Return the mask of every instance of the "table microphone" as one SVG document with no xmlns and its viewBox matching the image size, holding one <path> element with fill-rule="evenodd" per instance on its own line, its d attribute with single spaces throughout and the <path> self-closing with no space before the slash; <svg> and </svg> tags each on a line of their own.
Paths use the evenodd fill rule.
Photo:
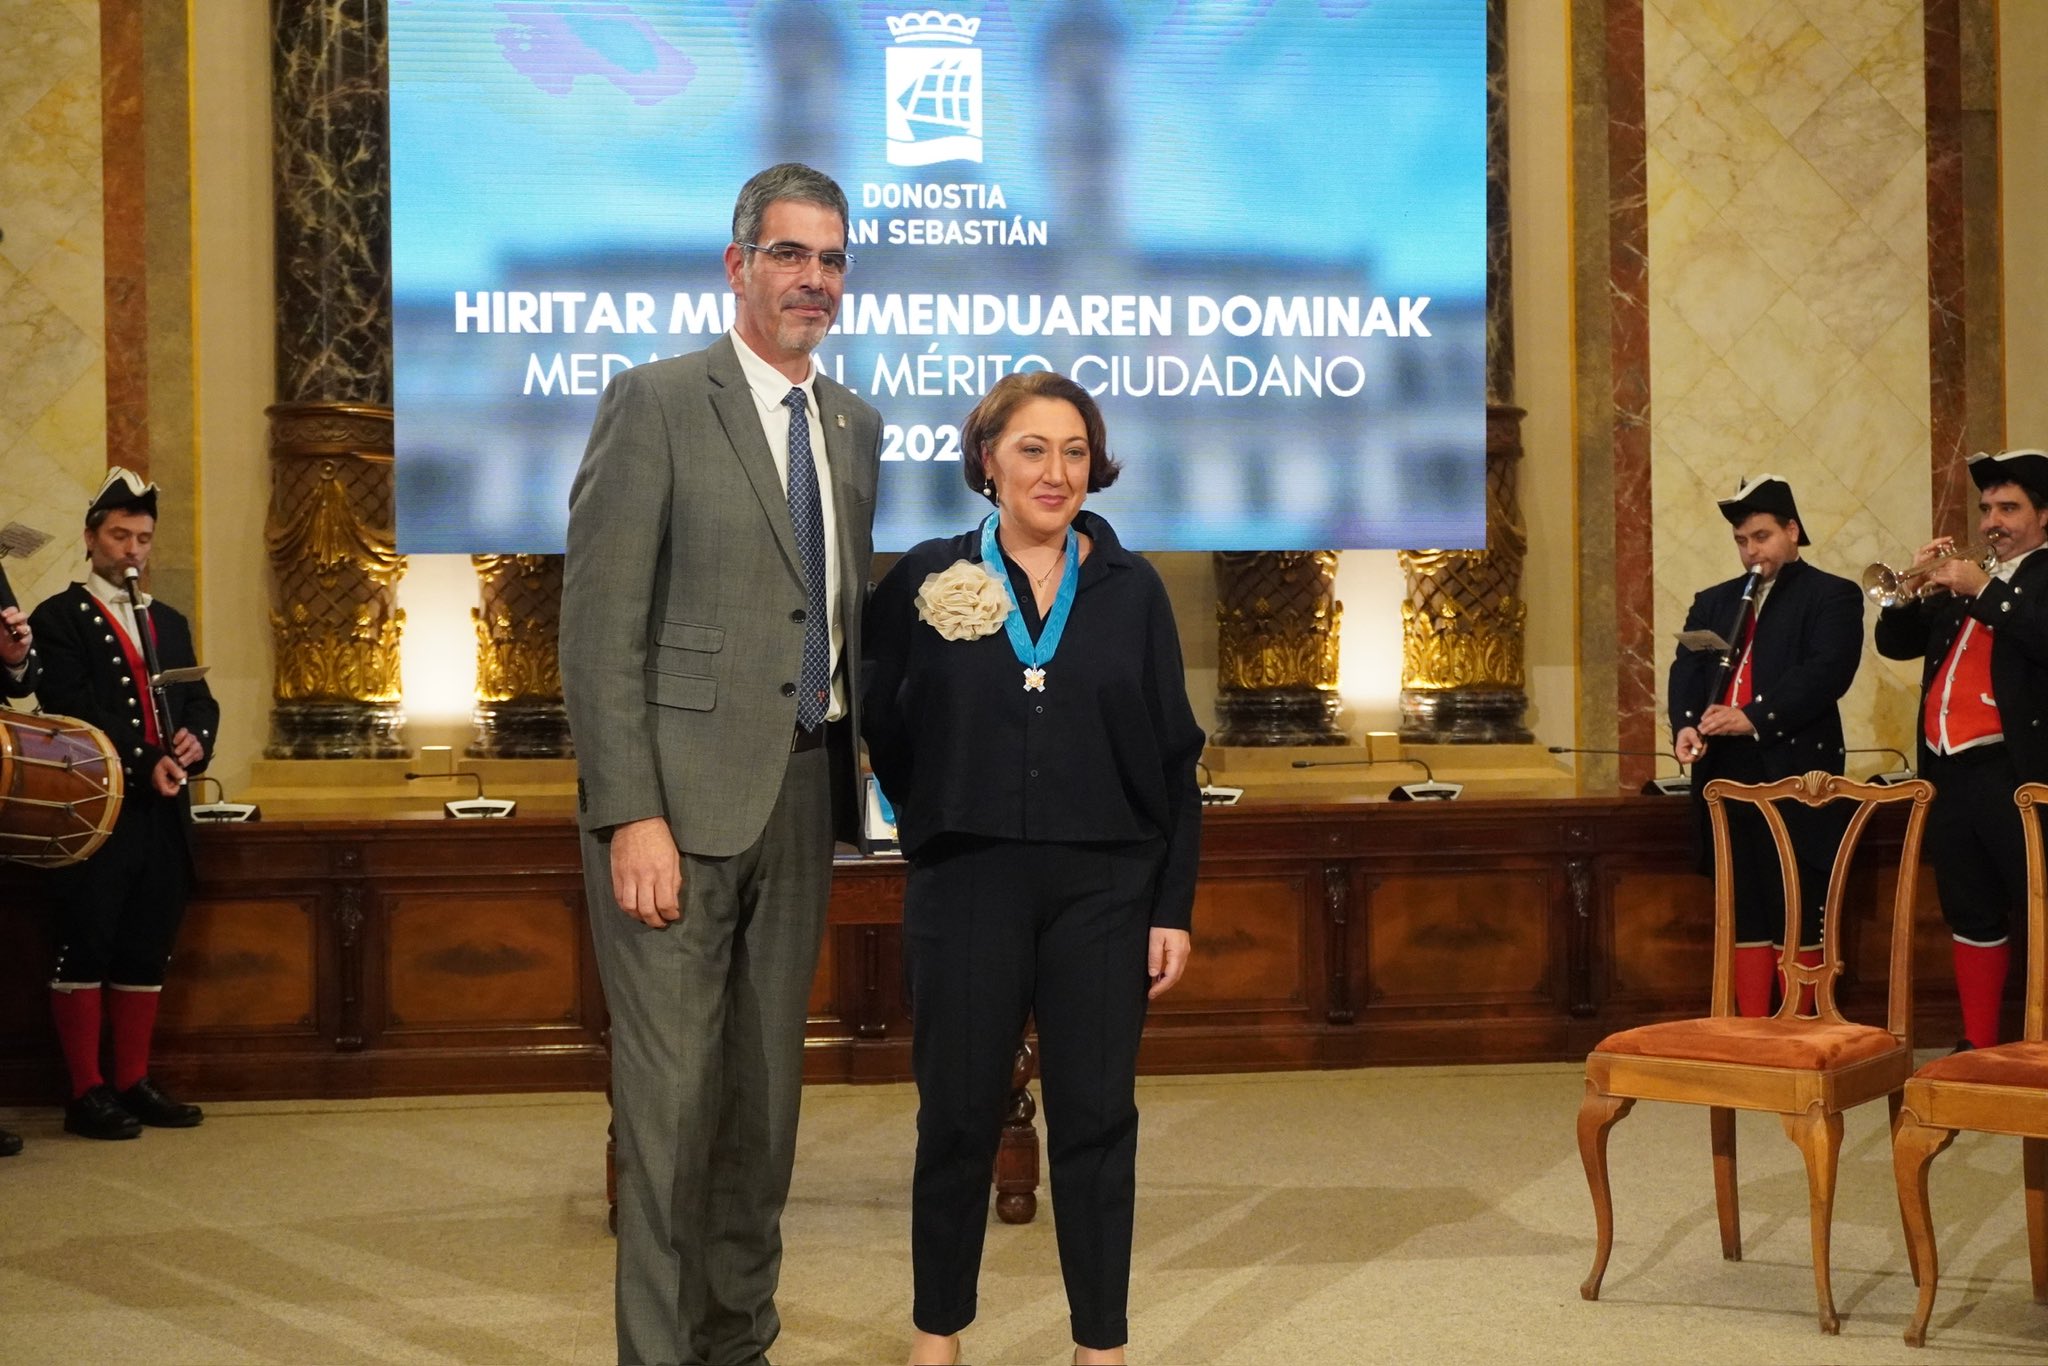
<svg viewBox="0 0 2048 1366">
<path fill-rule="evenodd" d="M 1687 766 L 1668 753 L 1661 751 L 1637 751 L 1597 748 L 1586 748 L 1552 745 L 1546 747 L 1548 753 L 1560 755 L 1583 755 L 1621 757 L 1647 757 L 1667 760 L 1677 765 L 1681 771 L 1675 776 L 1655 777 L 1645 782 L 1639 790 L 1641 796 L 1685 796 L 1690 794 L 1692 785 Z"/>
<path fill-rule="evenodd" d="M 1436 781 L 1430 765 L 1418 758 L 1403 756 L 1383 759 L 1364 758 L 1316 760 L 1300 759 L 1292 762 L 1291 767 L 1297 769 L 1344 766 L 1366 766 L 1391 763 L 1410 764 L 1421 768 L 1425 774 L 1425 782 L 1398 785 L 1389 792 L 1388 801 L 1439 800 L 1453 800 L 1462 794 L 1463 784 Z"/>
</svg>

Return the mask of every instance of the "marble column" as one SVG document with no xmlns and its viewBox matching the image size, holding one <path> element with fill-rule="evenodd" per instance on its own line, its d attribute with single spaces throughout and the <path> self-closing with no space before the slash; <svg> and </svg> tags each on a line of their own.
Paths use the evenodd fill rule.
<svg viewBox="0 0 2048 1366">
<path fill-rule="evenodd" d="M 385 0 L 273 0 L 273 130 L 277 268 L 277 404 L 271 408 L 272 500 L 266 529 L 272 565 L 272 624 L 277 656 L 271 740 L 270 757 L 397 757 L 403 755 L 398 648 L 403 626 L 395 591 L 405 563 L 395 550 L 393 507 L 388 97 Z"/>
</svg>

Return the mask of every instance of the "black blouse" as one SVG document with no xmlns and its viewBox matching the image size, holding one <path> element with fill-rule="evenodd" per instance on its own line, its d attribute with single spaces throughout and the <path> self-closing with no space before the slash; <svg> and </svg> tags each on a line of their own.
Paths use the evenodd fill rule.
<svg viewBox="0 0 2048 1366">
<path fill-rule="evenodd" d="M 1044 691 L 1025 691 L 1022 666 L 1002 628 L 975 640 L 947 641 L 917 616 L 915 596 L 927 577 L 960 560 L 980 563 L 980 531 L 919 544 L 903 556 L 877 588 L 865 618 L 863 729 L 874 771 L 896 810 L 900 843 L 910 858 L 936 835 L 951 832 L 1022 841 L 1105 844 L 1161 840 L 1165 850 L 1150 923 L 1185 930 L 1190 923 L 1199 851 L 1200 808 L 1195 766 L 1205 740 L 1188 703 L 1178 638 L 1164 585 L 1150 564 L 1121 547 L 1107 521 L 1084 510 L 1074 525 L 1093 542 L 1059 648 L 1047 665 Z M 1041 626 L 1027 577 L 1004 555 L 1015 597 L 1035 640 Z"/>
</svg>

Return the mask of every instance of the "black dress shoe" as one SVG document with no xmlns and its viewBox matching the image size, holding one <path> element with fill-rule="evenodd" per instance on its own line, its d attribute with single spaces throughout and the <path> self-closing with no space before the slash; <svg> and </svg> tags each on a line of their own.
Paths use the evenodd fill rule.
<svg viewBox="0 0 2048 1366">
<path fill-rule="evenodd" d="M 163 1091 L 146 1076 L 119 1095 L 119 1105 L 143 1124 L 154 1127 L 181 1128 L 195 1127 L 202 1122 L 203 1112 L 200 1107 L 175 1100 Z"/>
<path fill-rule="evenodd" d="M 64 1128 L 67 1132 L 94 1139 L 109 1140 L 133 1139 L 139 1136 L 141 1127 L 136 1118 L 121 1106 L 110 1087 L 102 1083 L 69 1102 L 65 1109 Z"/>
<path fill-rule="evenodd" d="M 17 1154 L 23 1149 L 23 1141 L 21 1137 L 13 1132 L 0 1129 L 0 1156 L 12 1156 Z"/>
</svg>

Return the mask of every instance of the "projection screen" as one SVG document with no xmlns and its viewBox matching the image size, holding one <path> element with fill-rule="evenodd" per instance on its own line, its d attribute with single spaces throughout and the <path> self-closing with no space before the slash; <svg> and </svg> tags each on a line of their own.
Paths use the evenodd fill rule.
<svg viewBox="0 0 2048 1366">
<path fill-rule="evenodd" d="M 887 424 L 875 531 L 880 550 L 962 530 L 987 509 L 960 479 L 958 425 L 984 388 L 1010 369 L 1058 368 L 1097 394 L 1125 476 L 1091 502 L 1140 550 L 1475 547 L 1484 544 L 1485 0 L 1061 0 L 1045 4 L 657 3 L 653 0 L 391 0 L 390 15 L 398 537 L 406 553 L 560 552 L 568 491 L 603 384 L 621 368 L 699 349 L 730 327 L 732 303 L 722 264 L 735 194 L 750 174 L 779 160 L 801 160 L 833 175 L 849 195 L 851 265 L 839 320 L 818 353 L 825 370 L 879 407 Z"/>
</svg>

